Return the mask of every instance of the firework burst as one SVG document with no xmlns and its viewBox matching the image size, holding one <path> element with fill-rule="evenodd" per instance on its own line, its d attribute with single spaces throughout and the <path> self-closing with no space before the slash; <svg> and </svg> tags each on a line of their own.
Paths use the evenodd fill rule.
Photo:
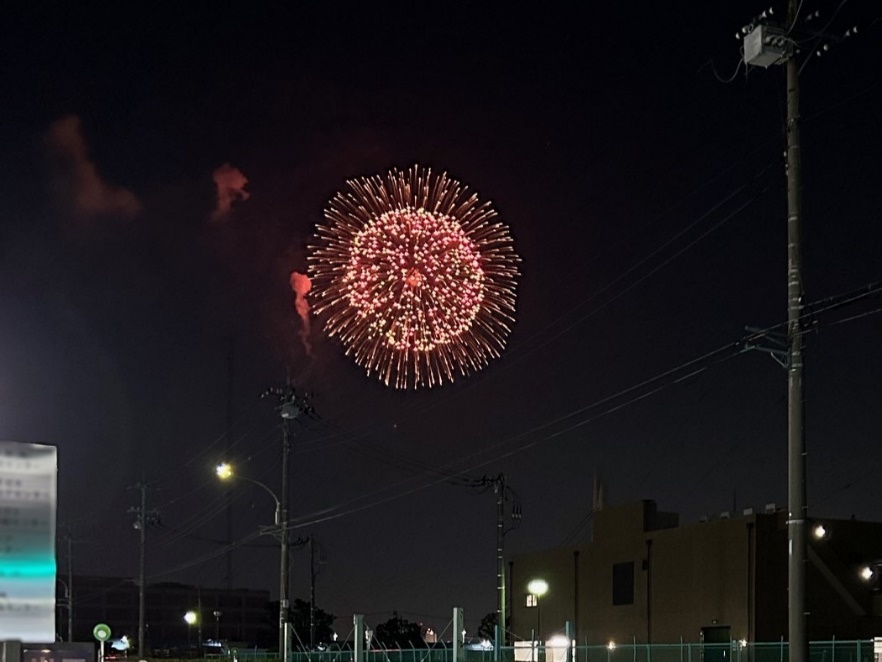
<svg viewBox="0 0 882 662">
<path fill-rule="evenodd" d="M 482 202 L 463 185 L 443 173 L 439 175 L 415 165 L 406 171 L 394 169 L 384 175 L 347 181 L 347 190 L 335 194 L 325 211 L 325 223 L 319 224 L 309 257 L 313 305 L 330 336 L 339 338 L 357 364 L 395 388 L 430 387 L 482 368 L 501 353 L 513 322 L 518 259 L 507 227 L 495 219 L 497 215 L 488 202 Z"/>
</svg>

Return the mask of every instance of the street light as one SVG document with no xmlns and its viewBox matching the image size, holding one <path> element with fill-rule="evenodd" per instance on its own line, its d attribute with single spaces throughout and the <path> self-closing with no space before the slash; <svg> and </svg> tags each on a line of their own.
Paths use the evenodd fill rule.
<svg viewBox="0 0 882 662">
<path fill-rule="evenodd" d="M 265 484 L 257 480 L 235 473 L 233 467 L 229 463 L 223 462 L 216 467 L 216 474 L 222 480 L 228 480 L 233 478 L 255 484 L 270 494 L 275 504 L 274 525 L 273 530 L 278 536 L 280 544 L 280 578 L 279 625 L 280 657 L 283 662 L 288 662 L 287 628 L 288 606 L 287 594 L 288 580 L 288 548 L 286 522 L 281 501 L 274 491 Z M 283 495 L 284 493 L 285 478 L 283 474 Z"/>
<path fill-rule="evenodd" d="M 533 602 L 536 609 L 536 625 L 537 649 L 536 659 L 538 659 L 538 642 L 541 642 L 541 614 L 540 609 L 541 597 L 547 593 L 549 586 L 545 579 L 537 578 L 530 581 L 527 585 L 527 589 L 530 595 L 533 596 Z"/>
<path fill-rule="evenodd" d="M 215 610 L 212 612 L 216 620 L 216 633 L 215 640 L 220 642 L 219 631 L 219 620 L 223 612 L 219 610 Z"/>
<path fill-rule="evenodd" d="M 275 510 L 274 523 L 277 527 L 280 523 L 280 516 L 281 504 L 279 499 L 273 490 L 265 484 L 259 481 L 234 472 L 233 466 L 228 463 L 224 462 L 216 466 L 216 474 L 222 480 L 236 479 L 254 484 L 260 487 L 268 493 L 273 498 L 275 505 Z"/>
<path fill-rule="evenodd" d="M 197 614 L 193 611 L 189 611 L 184 614 L 184 619 L 188 626 L 188 650 L 192 647 L 191 638 L 192 625 L 197 621 Z"/>
</svg>

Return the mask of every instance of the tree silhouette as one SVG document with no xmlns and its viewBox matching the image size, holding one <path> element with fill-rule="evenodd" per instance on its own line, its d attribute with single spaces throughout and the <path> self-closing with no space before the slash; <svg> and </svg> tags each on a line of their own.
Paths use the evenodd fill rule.
<svg viewBox="0 0 882 662">
<path fill-rule="evenodd" d="M 291 644 L 294 649 L 308 650 L 310 643 L 310 606 L 308 601 L 295 598 L 289 608 L 288 620 L 293 629 L 293 640 Z M 315 645 L 332 642 L 333 637 L 333 622 L 336 617 L 332 614 L 326 612 L 317 606 L 315 610 Z M 270 616 L 270 622 L 278 618 L 279 601 L 268 602 L 268 612 Z M 269 629 L 270 634 L 266 645 L 272 645 L 274 635 Z"/>
<path fill-rule="evenodd" d="M 295 598 L 290 608 L 289 618 L 294 630 L 294 638 L 293 647 L 308 649 L 310 643 L 310 602 Z M 318 607 L 315 607 L 315 644 L 328 643 L 333 639 L 333 623 L 335 616 L 326 612 Z"/>
<path fill-rule="evenodd" d="M 492 612 L 485 615 L 481 620 L 478 630 L 478 634 L 481 638 L 491 640 L 489 641 L 494 641 L 495 637 L 495 629 L 498 618 L 497 612 Z"/>
<path fill-rule="evenodd" d="M 377 625 L 374 635 L 375 639 L 385 648 L 425 648 L 425 642 L 422 636 L 422 631 L 420 623 L 414 623 L 400 617 L 397 612 L 393 612 L 392 618 Z"/>
</svg>

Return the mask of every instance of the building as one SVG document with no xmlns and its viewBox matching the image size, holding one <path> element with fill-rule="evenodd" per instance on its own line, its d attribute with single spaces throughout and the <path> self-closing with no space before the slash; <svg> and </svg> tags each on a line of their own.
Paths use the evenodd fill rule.
<svg viewBox="0 0 882 662">
<path fill-rule="evenodd" d="M 154 651 L 165 650 L 172 651 L 198 647 L 200 641 L 217 640 L 262 647 L 275 645 L 277 630 L 270 608 L 270 592 L 244 589 L 231 590 L 199 587 L 175 583 L 157 583 L 146 586 L 145 595 L 145 649 Z M 114 639 L 124 635 L 133 642 L 137 640 L 139 620 L 139 591 L 136 581 L 102 577 L 73 576 L 73 637 L 75 641 L 92 641 L 92 628 L 99 623 L 110 625 Z M 60 636 L 67 639 L 68 615 L 64 607 L 59 607 L 56 621 Z M 183 617 L 189 611 L 196 613 L 196 620 L 190 625 Z M 58 603 L 64 605 L 64 588 L 59 581 Z"/>
<path fill-rule="evenodd" d="M 723 513 L 694 525 L 680 526 L 678 514 L 659 511 L 654 501 L 648 500 L 594 511 L 593 542 L 581 546 L 517 556 L 511 561 L 511 630 L 516 638 L 531 639 L 536 631 L 543 640 L 563 630 L 565 622 L 572 622 L 579 643 L 635 642 L 640 643 L 767 641 L 787 640 L 787 546 L 786 513 L 769 504 L 762 512 Z M 878 575 L 882 567 L 882 523 L 829 520 L 812 522 L 806 574 L 808 636 L 812 640 L 869 638 L 882 635 L 882 597 Z M 546 580 L 548 592 L 540 596 L 528 594 L 527 585 L 534 577 Z"/>
</svg>

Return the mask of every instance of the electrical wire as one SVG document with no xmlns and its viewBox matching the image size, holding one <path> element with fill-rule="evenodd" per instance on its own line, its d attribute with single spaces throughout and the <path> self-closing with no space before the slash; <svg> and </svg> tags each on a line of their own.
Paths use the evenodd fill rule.
<svg viewBox="0 0 882 662">
<path fill-rule="evenodd" d="M 632 386 L 532 428 L 508 439 L 448 463 L 448 467 L 457 465 L 493 450 L 500 448 L 577 416 L 614 402 L 622 397 L 657 383 L 660 385 L 620 403 L 611 406 L 590 417 L 584 418 L 562 429 L 551 432 L 540 438 L 520 445 L 510 451 L 498 454 L 491 459 L 471 463 L 468 470 L 472 471 L 571 431 L 655 394 L 671 386 L 685 382 L 704 372 L 711 367 L 729 360 L 742 353 L 749 344 L 787 325 L 785 321 L 745 335 L 740 339 L 722 346 Z M 295 528 L 336 518 L 341 515 L 333 512 L 336 508 L 344 507 L 398 486 L 400 483 L 363 496 L 313 514 L 319 518 L 311 522 L 303 518 L 293 520 Z M 879 292 L 882 287 L 860 288 L 857 294 L 847 298 L 851 302 L 857 301 Z M 841 301 L 814 310 L 814 315 L 841 306 Z M 444 480 L 433 480 L 419 489 L 439 484 Z M 366 506 L 359 506 L 346 513 L 362 511 Z M 385 498 L 372 505 L 380 505 L 392 499 Z M 408 495 L 418 490 L 411 489 L 400 496 Z"/>
<path fill-rule="evenodd" d="M 714 76 L 720 83 L 727 84 L 732 83 L 738 75 L 739 72 L 743 64 L 743 50 L 734 71 L 730 77 L 726 78 L 721 77 L 717 71 L 715 66 L 712 60 L 708 60 L 704 65 L 698 69 L 696 73 L 698 73 L 704 68 L 709 66 Z"/>
<path fill-rule="evenodd" d="M 797 76 L 801 75 L 803 71 L 815 53 L 818 46 L 823 38 L 826 31 L 835 19 L 841 9 L 849 0 L 841 0 L 840 4 L 837 6 L 828 22 L 818 31 L 819 35 L 814 41 L 808 55 L 798 69 Z"/>
<path fill-rule="evenodd" d="M 797 20 L 804 4 L 804 0 L 800 0 L 799 4 L 794 15 L 790 25 L 786 32 L 785 36 L 789 36 L 796 26 Z"/>
<path fill-rule="evenodd" d="M 686 382 L 712 367 L 730 359 L 742 352 L 744 347 L 779 328 L 786 326 L 788 322 L 782 322 L 748 334 L 736 341 L 722 346 L 621 391 L 513 436 L 490 447 L 451 461 L 446 466 L 450 467 L 469 461 L 471 471 L 550 440 L 631 405 L 672 386 Z M 286 530 L 293 530 L 341 518 L 400 499 L 442 483 L 446 480 L 436 478 L 421 484 L 367 503 L 354 505 L 366 498 L 401 486 L 401 482 L 370 494 L 355 498 L 284 523 Z M 525 437 L 586 412 L 591 411 L 606 403 L 612 403 L 620 397 L 658 382 L 658 386 L 601 410 L 589 417 L 580 419 L 564 428 L 546 434 L 540 438 L 523 443 L 504 453 L 500 453 L 489 459 L 478 459 L 487 452 L 509 445 Z M 175 573 L 206 562 L 244 545 L 261 535 L 262 531 L 256 531 L 224 547 L 151 576 L 151 579 Z M 856 301 L 879 292 L 882 286 L 871 289 L 862 288 L 862 292 L 851 297 L 851 301 Z M 841 301 L 817 310 L 814 314 L 840 306 Z M 669 377 L 673 378 L 666 382 L 660 381 Z M 690 372 L 679 374 L 688 368 Z"/>
</svg>

